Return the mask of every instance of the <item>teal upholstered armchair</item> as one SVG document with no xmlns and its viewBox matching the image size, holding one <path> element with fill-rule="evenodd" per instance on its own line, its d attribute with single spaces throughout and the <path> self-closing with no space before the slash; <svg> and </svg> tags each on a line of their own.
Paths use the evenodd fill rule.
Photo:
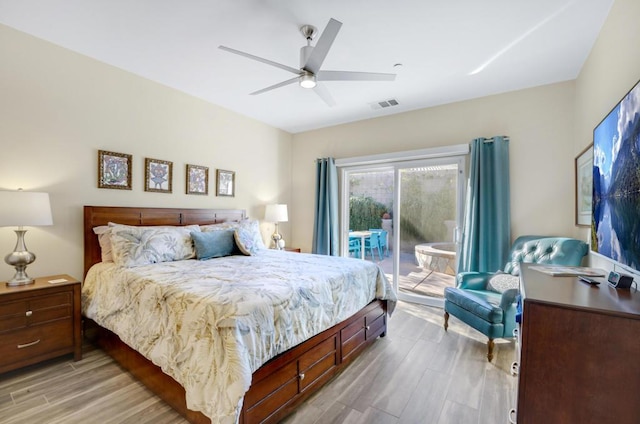
<svg viewBox="0 0 640 424">
<path fill-rule="evenodd" d="M 516 302 L 519 291 L 519 271 L 521 262 L 529 263 L 552 264 L 567 266 L 579 266 L 588 249 L 586 242 L 570 238 L 537 236 L 521 236 L 513 243 L 510 259 L 503 270 L 495 273 L 481 272 L 464 272 L 457 275 L 456 280 L 457 286 L 445 288 L 444 317 L 444 327 L 447 331 L 449 315 L 452 315 L 489 337 L 487 345 L 488 349 L 487 357 L 490 362 L 493 357 L 494 339 L 513 337 L 513 331 L 516 326 L 515 316 L 517 307 Z"/>
</svg>

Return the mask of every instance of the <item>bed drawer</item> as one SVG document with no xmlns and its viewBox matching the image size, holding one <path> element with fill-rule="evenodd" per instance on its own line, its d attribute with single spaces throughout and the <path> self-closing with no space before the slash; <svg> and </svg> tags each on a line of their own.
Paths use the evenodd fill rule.
<svg viewBox="0 0 640 424">
<path fill-rule="evenodd" d="M 4 367 L 9 367 L 13 364 L 22 361 L 27 357 L 31 359 L 35 362 L 50 357 L 58 356 L 64 353 L 73 351 L 73 320 L 69 318 L 52 323 L 30 327 L 26 329 L 17 330 L 3 334 L 0 346 L 0 373 Z"/>
<path fill-rule="evenodd" d="M 326 340 L 310 351 L 301 356 L 298 362 L 299 376 L 299 391 L 301 392 L 321 378 L 333 375 L 333 371 L 338 365 L 337 337 L 334 336 Z"/>
<path fill-rule="evenodd" d="M 337 335 L 333 335 L 306 352 L 301 354 L 299 358 L 293 360 L 281 367 L 264 379 L 254 382 L 245 397 L 245 423 L 260 423 L 278 411 L 281 407 L 286 406 L 288 399 L 295 399 L 298 395 L 317 382 L 325 381 L 334 375 L 338 365 L 338 342 Z"/>
</svg>

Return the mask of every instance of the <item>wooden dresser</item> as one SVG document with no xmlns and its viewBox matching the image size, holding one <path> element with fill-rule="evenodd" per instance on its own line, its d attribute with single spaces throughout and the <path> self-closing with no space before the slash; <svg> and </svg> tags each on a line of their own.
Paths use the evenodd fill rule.
<svg viewBox="0 0 640 424">
<path fill-rule="evenodd" d="M 580 281 L 577 277 L 554 277 L 532 269 L 530 264 L 523 264 L 521 274 L 521 287 L 523 299 L 523 314 L 520 329 L 520 352 L 517 409 L 517 424 L 563 424 L 567 423 L 594 424 L 640 424 L 640 319 L 640 293 L 635 290 L 617 290 L 609 286 L 605 280 L 598 286 L 592 286 Z"/>
<path fill-rule="evenodd" d="M 76 361 L 81 359 L 82 353 L 80 300 L 81 286 L 79 281 L 67 275 L 55 275 L 36 279 L 34 284 L 16 287 L 7 287 L 5 283 L 0 283 L 0 374 L 9 371 L 47 359 L 71 353 Z M 48 281 L 65 279 L 65 282 L 52 283 Z"/>
</svg>

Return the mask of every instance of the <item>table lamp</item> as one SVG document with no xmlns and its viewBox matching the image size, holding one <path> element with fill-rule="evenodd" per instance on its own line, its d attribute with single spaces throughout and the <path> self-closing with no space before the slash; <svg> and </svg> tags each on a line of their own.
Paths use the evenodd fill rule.
<svg viewBox="0 0 640 424">
<path fill-rule="evenodd" d="M 273 242 L 274 240 L 275 249 L 280 250 L 284 249 L 284 241 L 281 236 L 278 232 L 278 222 L 288 222 L 288 213 L 286 204 L 272 204 L 266 206 L 265 215 L 265 221 L 275 223 L 275 231 L 272 236 Z"/>
<path fill-rule="evenodd" d="M 35 261 L 36 256 L 27 250 L 24 239 L 26 231 L 22 226 L 49 226 L 53 224 L 49 197 L 48 193 L 36 192 L 19 191 L 0 191 L 0 228 L 9 226 L 18 227 L 15 231 L 17 235 L 17 242 L 13 252 L 5 256 L 5 262 L 15 267 L 16 272 L 13 278 L 7 282 L 7 286 L 18 286 L 31 284 L 35 281 L 27 275 L 26 270 L 27 266 Z"/>
</svg>

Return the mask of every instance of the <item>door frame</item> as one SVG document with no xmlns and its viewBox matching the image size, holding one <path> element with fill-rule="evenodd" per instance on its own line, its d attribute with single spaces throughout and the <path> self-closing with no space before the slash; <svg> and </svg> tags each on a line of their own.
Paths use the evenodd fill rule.
<svg viewBox="0 0 640 424">
<path fill-rule="evenodd" d="M 459 258 L 460 237 L 466 192 L 467 159 L 470 149 L 468 144 L 457 145 L 417 150 L 335 160 L 339 172 L 340 222 L 340 256 L 348 256 L 349 180 L 348 176 L 351 172 L 376 171 L 394 171 L 394 182 L 393 229 L 399 228 L 400 207 L 400 187 L 399 170 L 406 167 L 432 166 L 457 162 L 459 171 L 458 180 L 458 192 L 456 216 L 456 231 L 454 231 L 454 238 L 457 254 L 455 258 Z M 399 265 L 400 259 L 396 249 L 393 254 L 393 286 L 400 300 L 443 308 L 444 300 L 430 297 L 400 292 L 398 288 Z M 394 230 L 393 246 L 399 246 L 400 238 L 400 231 Z"/>
</svg>

